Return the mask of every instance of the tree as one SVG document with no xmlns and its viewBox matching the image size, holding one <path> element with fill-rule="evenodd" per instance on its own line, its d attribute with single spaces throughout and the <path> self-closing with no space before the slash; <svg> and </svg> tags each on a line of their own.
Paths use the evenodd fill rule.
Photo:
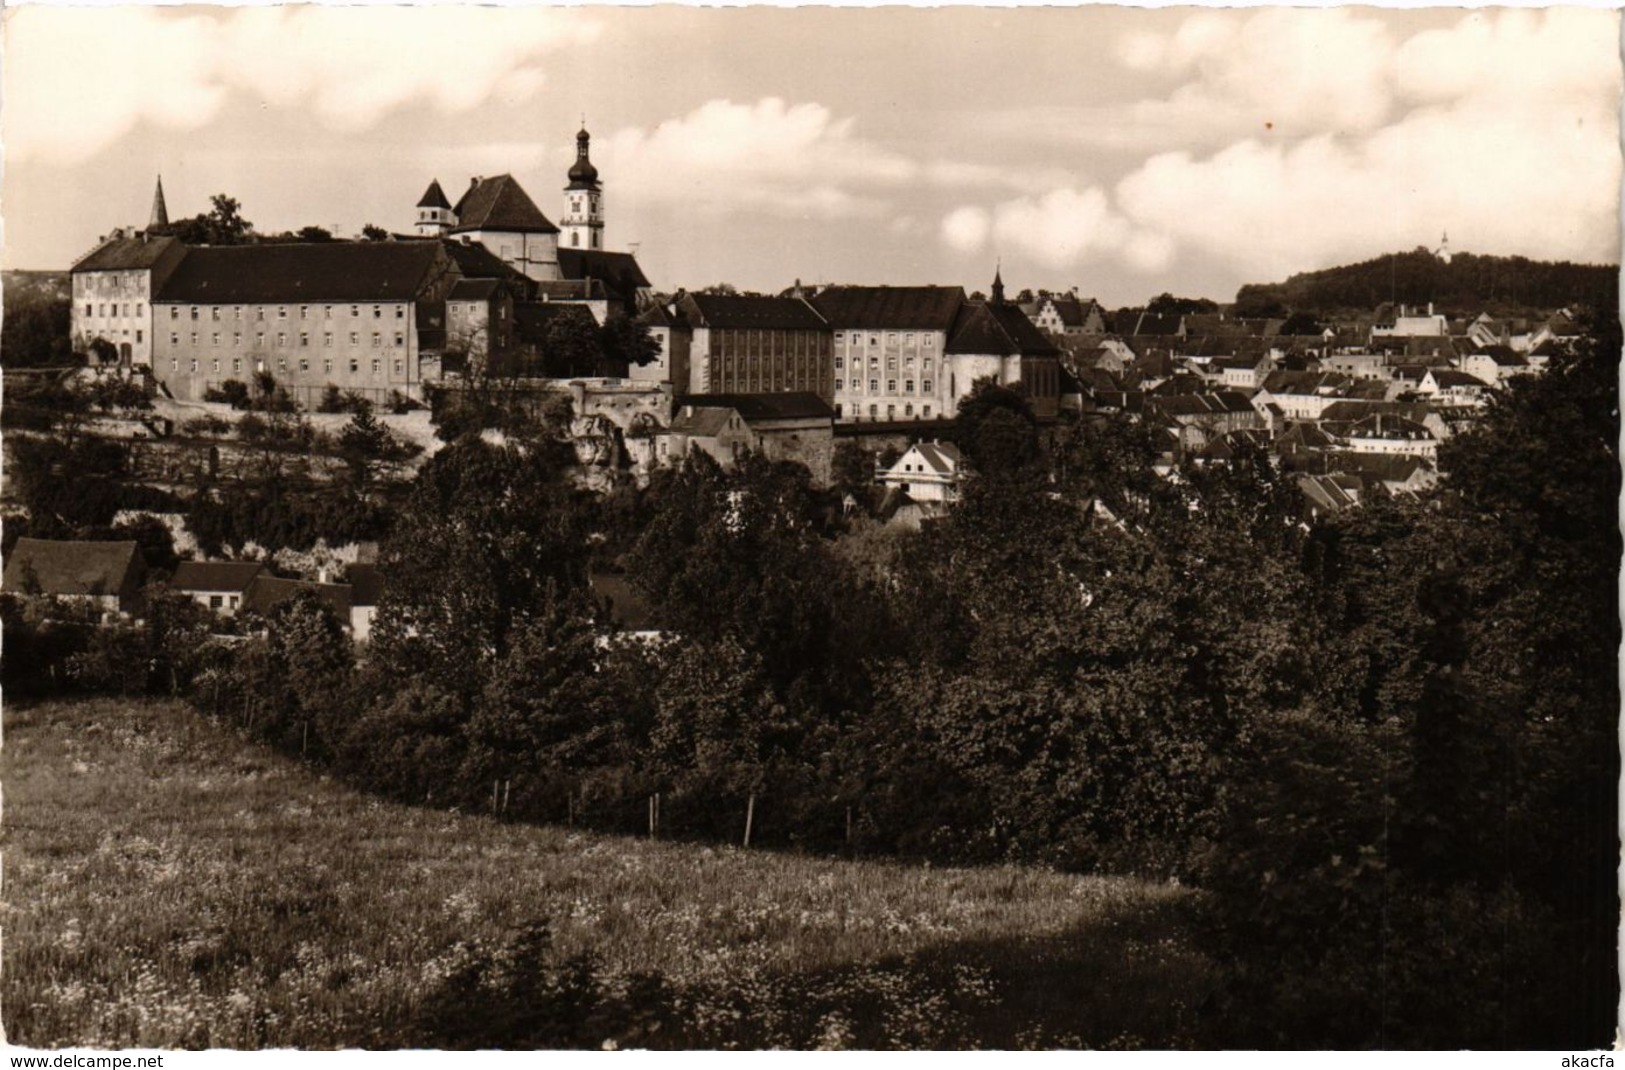
<svg viewBox="0 0 1625 1070">
<path fill-rule="evenodd" d="M 583 310 L 565 309 L 551 318 L 544 329 L 540 348 L 543 374 L 550 378 L 567 378 L 599 374 L 605 357 L 602 337 L 591 316 Z"/>
<path fill-rule="evenodd" d="M 986 473 L 1011 471 L 1022 467 L 1035 460 L 1039 452 L 1036 420 L 1024 398 L 1011 389 L 999 385 L 990 378 L 977 381 L 959 405 L 955 421 L 954 437 L 978 471 Z"/>
<path fill-rule="evenodd" d="M 227 194 L 222 193 L 211 196 L 211 210 L 207 213 L 176 221 L 169 226 L 168 232 L 187 244 L 238 245 L 250 243 L 254 236 L 253 225 L 241 216 L 241 203 Z"/>
<path fill-rule="evenodd" d="M 384 228 L 368 223 L 363 226 L 361 232 L 363 240 L 372 242 L 388 240 L 390 236 L 388 231 Z"/>
<path fill-rule="evenodd" d="M 67 365 L 72 362 L 72 344 L 70 340 L 70 298 L 66 293 L 40 287 L 8 283 L 4 290 L 4 315 L 0 325 L 0 360 L 9 368 Z"/>
<path fill-rule="evenodd" d="M 323 243 L 335 241 L 333 233 L 325 228 L 313 225 L 309 225 L 301 228 L 295 236 L 299 242 L 312 243 Z"/>
<path fill-rule="evenodd" d="M 1170 293 L 1164 292 L 1147 303 L 1146 312 L 1155 315 L 1174 315 L 1211 313 L 1219 311 L 1217 303 L 1209 299 L 1176 297 Z"/>
<path fill-rule="evenodd" d="M 662 352 L 660 343 L 645 326 L 629 316 L 611 316 L 601 329 L 602 365 L 608 375 L 624 376 L 630 367 L 644 367 L 658 360 Z"/>
</svg>

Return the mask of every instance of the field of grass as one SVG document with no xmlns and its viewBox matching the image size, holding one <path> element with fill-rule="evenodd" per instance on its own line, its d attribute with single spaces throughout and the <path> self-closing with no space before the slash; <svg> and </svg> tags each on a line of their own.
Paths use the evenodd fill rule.
<svg viewBox="0 0 1625 1070">
<path fill-rule="evenodd" d="M 364 1047 L 529 1045 L 966 1047 L 1191 1045 L 1197 1011 L 1215 983 L 1215 968 L 1189 944 L 1190 892 L 1128 879 L 1071 877 L 1023 868 L 931 869 L 589 835 L 379 802 L 252 744 L 178 704 L 94 701 L 6 707 L 3 765 L 5 796 L 1 1013 L 8 1041 L 33 1047 Z"/>
</svg>

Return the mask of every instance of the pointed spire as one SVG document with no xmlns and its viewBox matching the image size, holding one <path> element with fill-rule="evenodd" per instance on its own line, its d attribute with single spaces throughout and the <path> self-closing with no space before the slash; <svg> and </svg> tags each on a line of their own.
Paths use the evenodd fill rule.
<svg viewBox="0 0 1625 1070">
<path fill-rule="evenodd" d="M 169 220 L 160 174 L 157 179 L 148 228 L 149 231 L 169 227 Z"/>
<path fill-rule="evenodd" d="M 991 299 L 993 304 L 1005 304 L 1004 286 L 1002 279 L 1002 264 L 996 267 L 996 272 L 991 289 Z"/>
</svg>

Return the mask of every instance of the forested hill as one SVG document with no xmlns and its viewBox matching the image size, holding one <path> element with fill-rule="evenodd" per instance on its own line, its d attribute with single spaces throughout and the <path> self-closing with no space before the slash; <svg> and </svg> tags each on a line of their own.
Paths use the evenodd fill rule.
<svg viewBox="0 0 1625 1070">
<path fill-rule="evenodd" d="M 1238 315 L 1277 315 L 1279 307 L 1293 311 L 1330 312 L 1346 309 L 1371 309 L 1384 302 L 1422 305 L 1432 301 L 1443 310 L 1511 312 L 1526 309 L 1549 309 L 1576 303 L 1612 307 L 1617 301 L 1618 267 L 1458 253 L 1447 262 L 1421 247 L 1409 252 L 1386 255 L 1360 263 L 1293 275 L 1281 283 L 1244 285 L 1237 293 Z"/>
</svg>

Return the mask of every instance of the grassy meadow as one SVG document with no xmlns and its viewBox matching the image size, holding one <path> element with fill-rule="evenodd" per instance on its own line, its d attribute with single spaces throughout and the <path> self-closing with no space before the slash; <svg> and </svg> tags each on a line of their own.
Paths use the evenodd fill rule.
<svg viewBox="0 0 1625 1070">
<path fill-rule="evenodd" d="M 5 708 L 3 960 L 0 1009 L 9 1042 L 34 1047 L 443 1047 L 615 1045 L 649 1047 L 1164 1047 L 1197 1044 L 1196 1014 L 1216 982 L 1216 969 L 1190 946 L 1190 891 L 1122 878 L 1073 877 L 1024 868 L 936 869 L 590 835 L 379 802 L 247 741 L 177 703 L 92 700 Z"/>
</svg>

